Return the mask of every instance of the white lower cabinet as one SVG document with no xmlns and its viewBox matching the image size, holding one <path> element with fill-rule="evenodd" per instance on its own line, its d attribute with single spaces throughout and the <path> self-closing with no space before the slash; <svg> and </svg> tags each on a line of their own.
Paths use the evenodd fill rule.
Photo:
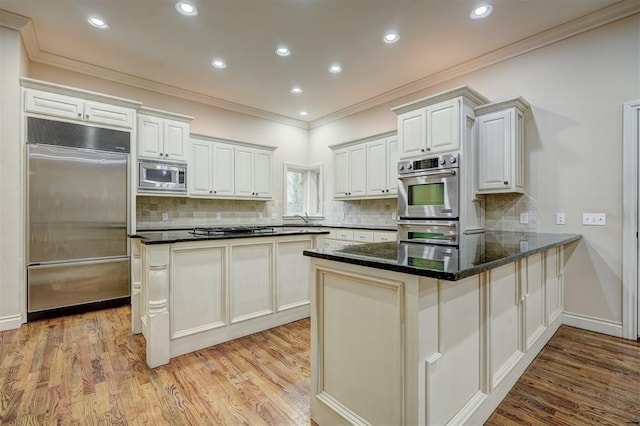
<svg viewBox="0 0 640 426">
<path fill-rule="evenodd" d="M 235 323 L 260 316 L 271 314 L 273 310 L 273 242 L 261 243 L 230 244 L 230 309 L 231 323 Z"/>
<path fill-rule="evenodd" d="M 140 260 L 133 263 L 132 277 L 140 277 L 139 290 L 132 299 L 132 312 L 140 317 L 131 319 L 133 331 L 144 333 L 147 347 L 147 365 L 154 367 L 168 363 L 170 358 L 263 330 L 308 317 L 310 313 L 310 277 L 309 258 L 303 255 L 303 250 L 316 247 L 323 235 L 291 235 L 260 238 L 248 238 L 147 245 L 136 242 L 134 254 L 140 253 Z"/>
<path fill-rule="evenodd" d="M 311 419 L 319 424 L 350 424 L 439 425 L 483 424 L 561 324 L 562 301 L 563 247 L 557 247 L 457 281 L 447 281 L 316 258 L 312 258 L 311 267 L 315 281 L 312 290 L 312 336 Z"/>
<path fill-rule="evenodd" d="M 197 248 L 179 247 L 172 250 L 171 273 L 172 292 L 170 296 L 171 316 L 171 337 L 174 338 L 227 325 L 226 314 L 226 262 L 228 255 L 228 249 L 225 245 Z"/>
<path fill-rule="evenodd" d="M 341 249 L 350 245 L 371 243 L 376 242 L 396 241 L 397 236 L 395 231 L 377 231 L 356 229 L 340 228 L 330 229 L 330 233 L 324 241 L 324 247 L 332 249 Z"/>
</svg>

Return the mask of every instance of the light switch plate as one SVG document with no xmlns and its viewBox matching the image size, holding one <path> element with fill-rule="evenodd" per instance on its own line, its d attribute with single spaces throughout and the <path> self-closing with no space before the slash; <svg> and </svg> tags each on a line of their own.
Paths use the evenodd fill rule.
<svg viewBox="0 0 640 426">
<path fill-rule="evenodd" d="M 221 219 L 221 214 L 222 213 L 218 212 L 216 214 L 216 219 L 219 220 Z"/>
<path fill-rule="evenodd" d="M 606 213 L 583 213 L 583 225 L 594 226 L 606 226 Z"/>
<path fill-rule="evenodd" d="M 167 212 L 163 213 L 162 214 L 162 220 L 164 221 L 168 221 L 169 217 Z"/>
<path fill-rule="evenodd" d="M 520 213 L 520 224 L 528 224 L 528 213 L 524 212 L 526 213 Z"/>
</svg>

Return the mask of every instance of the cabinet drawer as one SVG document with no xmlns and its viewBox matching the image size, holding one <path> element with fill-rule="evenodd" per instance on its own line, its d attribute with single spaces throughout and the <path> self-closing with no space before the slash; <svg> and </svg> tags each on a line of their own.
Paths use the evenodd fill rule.
<svg viewBox="0 0 640 426">
<path fill-rule="evenodd" d="M 396 232 L 374 232 L 374 236 L 373 234 L 374 240 L 372 241 L 377 242 L 396 241 L 397 237 Z"/>
<path fill-rule="evenodd" d="M 372 231 L 354 231 L 353 234 L 353 240 L 356 242 L 363 242 L 361 243 L 370 242 L 374 242 L 374 235 Z"/>
<path fill-rule="evenodd" d="M 335 234 L 335 238 L 341 240 L 350 240 L 350 241 L 354 239 L 354 232 L 350 230 L 336 230 Z"/>
</svg>

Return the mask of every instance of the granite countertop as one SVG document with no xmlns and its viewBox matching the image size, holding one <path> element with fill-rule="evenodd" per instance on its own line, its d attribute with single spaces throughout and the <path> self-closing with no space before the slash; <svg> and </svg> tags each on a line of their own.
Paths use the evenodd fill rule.
<svg viewBox="0 0 640 426">
<path fill-rule="evenodd" d="M 357 229 L 377 231 L 396 231 L 398 226 L 394 225 L 357 224 L 344 224 L 304 223 L 292 223 L 270 224 L 254 224 L 245 225 L 248 226 L 266 226 L 278 228 L 336 228 Z M 143 228 L 138 230 L 138 233 L 159 232 L 166 232 L 187 231 L 192 230 L 195 226 L 179 226 L 177 227 Z M 199 227 L 204 227 L 209 226 L 213 227 L 222 226 L 241 226 L 243 225 L 227 224 L 218 224 L 214 225 L 196 225 Z"/>
<path fill-rule="evenodd" d="M 412 243 L 383 242 L 349 246 L 342 249 L 321 248 L 303 251 L 306 256 L 417 275 L 453 281 L 477 274 L 554 247 L 579 240 L 582 235 L 572 234 L 556 234 L 489 231 L 483 233 L 460 236 L 460 248 Z"/>
<path fill-rule="evenodd" d="M 151 231 L 139 232 L 128 237 L 133 238 L 139 238 L 143 244 L 168 244 L 182 242 L 189 242 L 211 240 L 220 240 L 244 238 L 255 238 L 279 236 L 294 235 L 324 235 L 329 233 L 329 231 L 306 229 L 299 229 L 304 227 L 292 228 L 288 229 L 284 227 L 273 227 L 273 231 L 254 233 L 238 233 L 210 235 L 194 235 L 188 231 L 194 228 L 179 230 Z"/>
</svg>

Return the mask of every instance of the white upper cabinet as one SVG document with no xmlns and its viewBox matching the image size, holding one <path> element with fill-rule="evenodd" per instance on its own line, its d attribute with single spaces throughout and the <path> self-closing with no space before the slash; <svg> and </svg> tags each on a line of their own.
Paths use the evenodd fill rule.
<svg viewBox="0 0 640 426">
<path fill-rule="evenodd" d="M 229 144 L 197 139 L 193 138 L 191 142 L 191 158 L 189 163 L 190 183 L 189 194 L 193 196 L 218 198 L 227 197 L 232 197 L 234 194 L 234 146 Z"/>
<path fill-rule="evenodd" d="M 505 101 L 486 105 L 475 108 L 476 118 L 475 124 L 477 139 L 478 184 L 477 193 L 483 194 L 492 193 L 524 193 L 524 114 L 529 107 L 528 103 L 523 99 L 519 97 Z"/>
<path fill-rule="evenodd" d="M 399 158 L 403 159 L 424 156 L 460 151 L 462 150 L 462 141 L 466 124 L 465 120 L 468 114 L 464 107 L 465 103 L 472 106 L 483 104 L 489 102 L 486 98 L 469 87 L 464 86 L 393 108 L 397 115 L 399 146 Z"/>
<path fill-rule="evenodd" d="M 334 151 L 334 197 L 344 199 L 359 197 L 364 197 L 367 193 L 367 150 L 365 144 L 360 144 L 339 149 Z"/>
<path fill-rule="evenodd" d="M 339 199 L 372 198 L 381 198 L 397 195 L 397 189 L 398 137 L 394 134 L 383 134 L 376 137 L 370 137 L 348 143 L 344 146 L 333 147 L 334 151 L 334 198 Z"/>
<path fill-rule="evenodd" d="M 254 198 L 272 198 L 272 159 L 273 155 L 271 151 L 264 150 L 240 146 L 235 146 L 235 177 L 234 181 L 235 189 L 235 196 L 243 198 L 247 197 Z"/>
<path fill-rule="evenodd" d="M 132 128 L 134 120 L 135 110 L 126 107 L 88 100 L 66 95 L 38 90 L 25 89 L 25 112 L 29 113 L 40 114 L 84 122 L 92 124 L 98 124 L 117 127 Z"/>
<path fill-rule="evenodd" d="M 193 117 L 184 116 L 146 108 L 140 110 L 138 116 L 138 156 L 141 157 L 174 161 L 187 161 L 189 156 L 189 139 L 190 127 L 189 123 Z"/>
</svg>

